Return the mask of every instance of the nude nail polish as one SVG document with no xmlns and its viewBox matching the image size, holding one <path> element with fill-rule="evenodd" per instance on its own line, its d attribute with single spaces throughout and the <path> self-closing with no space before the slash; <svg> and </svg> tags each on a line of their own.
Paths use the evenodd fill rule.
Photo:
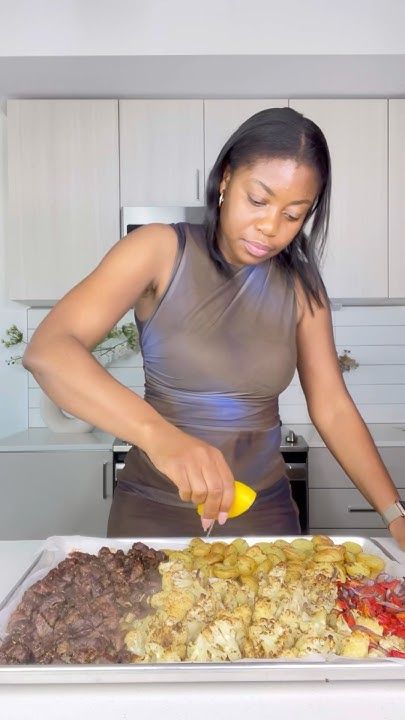
<svg viewBox="0 0 405 720">
<path fill-rule="evenodd" d="M 203 529 L 205 532 L 210 528 L 214 521 L 213 519 L 201 518 L 201 521 Z"/>
</svg>

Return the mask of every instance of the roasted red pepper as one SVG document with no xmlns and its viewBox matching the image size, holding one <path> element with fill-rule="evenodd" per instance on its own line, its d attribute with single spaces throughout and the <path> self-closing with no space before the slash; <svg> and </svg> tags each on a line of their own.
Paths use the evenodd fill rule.
<svg viewBox="0 0 405 720">
<path fill-rule="evenodd" d="M 369 584 L 363 584 L 359 581 L 351 579 L 344 583 L 339 583 L 339 596 L 336 602 L 336 608 L 340 611 L 347 624 L 352 628 L 358 622 L 361 626 L 361 620 L 357 621 L 352 611 L 357 611 L 361 616 L 377 620 L 382 628 L 384 636 L 394 635 L 405 640 L 405 609 L 404 598 L 396 594 L 401 584 L 401 580 L 395 579 Z M 405 657 L 405 653 L 395 649 L 391 657 Z M 344 592 L 344 597 L 340 594 Z M 401 611 L 397 612 L 398 607 Z"/>
<path fill-rule="evenodd" d="M 405 658 L 405 652 L 402 652 L 398 650 L 390 650 L 387 654 L 388 657 L 392 657 Z"/>
</svg>

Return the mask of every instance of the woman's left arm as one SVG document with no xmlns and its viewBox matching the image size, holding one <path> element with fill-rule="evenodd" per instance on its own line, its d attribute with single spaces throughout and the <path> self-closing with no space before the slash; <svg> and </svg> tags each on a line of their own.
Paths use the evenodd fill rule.
<svg viewBox="0 0 405 720">
<path fill-rule="evenodd" d="M 297 367 L 301 383 L 306 399 L 311 420 L 329 449 L 349 477 L 363 495 L 378 512 L 384 511 L 399 498 L 399 494 L 380 456 L 372 438 L 345 385 L 339 365 L 334 342 L 331 315 L 327 299 L 323 308 L 314 305 L 312 314 L 300 284 L 297 284 L 298 321 L 297 326 L 297 350 L 298 354 Z M 405 518 L 400 517 L 392 522 L 389 529 L 401 549 L 405 551 Z"/>
</svg>

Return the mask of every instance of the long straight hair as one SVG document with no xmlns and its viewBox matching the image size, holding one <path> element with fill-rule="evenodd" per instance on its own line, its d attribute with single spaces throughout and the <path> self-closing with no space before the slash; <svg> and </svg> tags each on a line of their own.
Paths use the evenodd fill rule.
<svg viewBox="0 0 405 720">
<path fill-rule="evenodd" d="M 291 282 L 299 276 L 312 313 L 312 300 L 321 308 L 327 298 L 326 290 L 320 275 L 319 266 L 327 236 L 329 224 L 331 184 L 331 163 L 327 142 L 320 128 L 312 121 L 293 109 L 286 107 L 266 109 L 255 114 L 245 121 L 231 136 L 222 148 L 208 177 L 206 196 L 206 209 L 204 222 L 209 255 L 220 273 L 230 277 L 231 268 L 218 246 L 218 232 L 220 217 L 218 204 L 219 186 L 226 168 L 232 172 L 242 166 L 249 166 L 262 159 L 293 159 L 299 164 L 304 164 L 314 169 L 319 177 L 320 191 L 312 207 L 308 210 L 304 223 L 291 243 L 272 259 Z M 311 228 L 308 233 L 304 229 L 311 217 L 313 219 Z"/>
</svg>

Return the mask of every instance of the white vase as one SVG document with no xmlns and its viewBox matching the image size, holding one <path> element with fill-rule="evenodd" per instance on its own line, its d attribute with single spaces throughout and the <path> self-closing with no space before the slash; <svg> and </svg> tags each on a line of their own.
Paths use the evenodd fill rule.
<svg viewBox="0 0 405 720">
<path fill-rule="evenodd" d="M 63 410 L 56 405 L 45 393 L 41 391 L 40 396 L 40 411 L 41 417 L 49 429 L 56 433 L 78 433 L 91 432 L 94 428 L 94 426 L 80 419 L 66 415 Z"/>
</svg>

